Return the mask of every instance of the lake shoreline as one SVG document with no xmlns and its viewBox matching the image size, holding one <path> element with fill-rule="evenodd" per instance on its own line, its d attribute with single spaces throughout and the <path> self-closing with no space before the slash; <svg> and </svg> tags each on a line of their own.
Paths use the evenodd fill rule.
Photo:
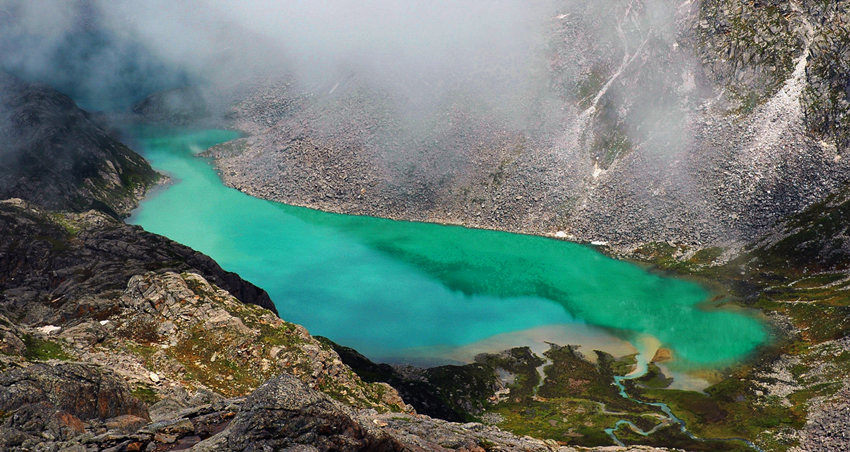
<svg viewBox="0 0 850 452">
<path fill-rule="evenodd" d="M 754 366 L 772 353 L 776 352 L 776 344 L 770 343 L 760 346 L 747 356 L 737 360 L 735 364 L 717 370 L 717 379 L 712 379 L 711 383 L 720 381 L 741 369 Z M 565 241 L 562 237 L 544 237 L 523 233 L 517 236 L 527 238 L 523 240 L 537 240 L 554 239 L 551 243 L 564 243 L 582 248 L 595 253 L 599 251 L 619 259 L 621 263 L 624 256 L 619 256 L 609 247 L 602 247 L 584 244 L 577 244 Z M 346 235 L 353 233 L 357 234 L 361 233 L 357 222 L 364 221 L 372 221 L 387 222 L 393 219 L 367 216 L 349 216 L 341 215 L 333 218 L 343 218 L 339 224 Z M 490 229 L 471 229 L 462 225 L 452 224 L 438 224 L 407 220 L 401 220 L 405 227 L 427 228 L 437 226 L 450 226 L 445 231 L 465 230 L 476 231 L 470 233 L 485 234 L 497 234 L 509 231 L 501 231 Z M 700 281 L 707 276 L 696 272 L 683 272 L 676 268 L 666 268 L 659 265 L 648 269 L 659 277 L 671 274 L 682 275 L 690 275 L 687 279 L 697 282 L 704 288 L 710 285 Z M 338 215 L 312 209 L 295 206 L 281 207 L 281 209 L 298 212 L 302 219 L 312 224 L 318 220 L 323 215 Z M 722 300 L 715 297 L 712 299 L 704 300 L 694 307 L 701 309 L 709 308 L 713 311 L 728 311 L 728 306 L 725 310 L 722 305 L 739 305 L 734 299 Z M 217 182 L 222 184 L 220 170 L 211 170 Z M 638 261 L 642 268 L 647 269 L 647 262 L 652 263 L 651 259 Z M 205 158 L 203 164 L 212 169 L 212 162 Z M 763 322 L 773 330 L 773 321 Z M 247 196 L 257 201 L 268 202 L 261 199 Z M 196 159 L 199 155 L 192 153 L 192 160 Z M 201 152 L 200 155 L 203 159 L 208 154 Z M 498 354 L 497 349 L 487 350 Z M 633 265 L 635 261 L 630 259 L 629 265 Z M 530 344 L 516 343 L 517 346 Z M 752 307 L 744 306 L 747 311 Z M 723 284 L 719 280 L 714 284 Z M 244 193 L 233 191 L 243 196 Z M 284 313 L 283 318 L 290 318 Z M 409 237 L 417 237 L 415 233 Z M 652 357 L 646 356 L 647 361 Z M 692 374 L 699 376 L 698 372 Z M 241 274 L 241 270 L 235 270 Z"/>
</svg>

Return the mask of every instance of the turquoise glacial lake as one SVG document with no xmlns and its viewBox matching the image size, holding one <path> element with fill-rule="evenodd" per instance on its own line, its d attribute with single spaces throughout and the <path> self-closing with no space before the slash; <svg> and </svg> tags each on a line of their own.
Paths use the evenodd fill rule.
<svg viewBox="0 0 850 452">
<path fill-rule="evenodd" d="M 498 351 L 517 344 L 545 348 L 544 341 L 582 345 L 586 355 L 593 349 L 605 349 L 619 355 L 637 351 L 647 360 L 659 345 L 673 350 L 676 366 L 684 369 L 723 366 L 746 357 L 768 338 L 762 322 L 744 312 L 709 307 L 710 292 L 695 283 L 654 274 L 630 263 L 611 259 L 589 247 L 555 239 L 468 228 L 329 213 L 253 198 L 223 184 L 208 160 L 195 155 L 213 145 L 238 137 L 235 132 L 218 130 L 172 131 L 139 129 L 136 146 L 157 170 L 171 176 L 173 183 L 152 192 L 127 221 L 208 254 L 223 267 L 267 290 L 283 319 L 304 325 L 310 332 L 354 348 L 375 360 L 423 364 L 466 361 L 479 351 Z"/>
</svg>

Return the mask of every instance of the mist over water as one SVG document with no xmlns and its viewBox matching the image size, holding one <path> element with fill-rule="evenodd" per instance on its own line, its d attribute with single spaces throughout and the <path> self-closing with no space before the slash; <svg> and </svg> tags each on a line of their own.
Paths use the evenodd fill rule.
<svg viewBox="0 0 850 452">
<path fill-rule="evenodd" d="M 683 110 L 701 94 L 675 23 L 691 3 L 676 5 L 662 0 L 462 1 L 337 0 L 301 2 L 199 0 L 195 2 L 107 0 L 44 1 L 0 0 L 0 67 L 29 80 L 41 81 L 67 91 L 87 109 L 125 110 L 149 93 L 193 85 L 223 115 L 256 86 L 291 86 L 289 93 L 269 91 L 269 97 L 286 96 L 317 108 L 305 114 L 315 136 L 333 136 L 349 125 L 356 133 L 373 124 L 350 116 L 353 111 L 379 123 L 375 133 L 365 138 L 378 157 L 422 172 L 423 154 L 437 155 L 434 172 L 461 171 L 465 156 L 479 144 L 522 143 L 522 152 L 545 152 L 548 146 L 565 155 L 563 162 L 598 159 L 582 146 L 595 127 L 615 128 L 646 156 L 664 161 L 687 149 Z M 681 355 L 692 362 L 724 362 L 750 352 L 764 337 L 757 321 L 728 312 L 704 312 L 693 306 L 707 296 L 696 286 L 676 286 L 684 292 L 669 298 L 671 305 L 656 305 L 659 291 L 669 290 L 667 280 L 609 264 L 602 265 L 623 281 L 635 277 L 641 285 L 612 285 L 603 297 L 597 291 L 614 279 L 610 274 L 589 282 L 567 257 L 570 245 L 532 238 L 358 219 L 270 205 L 221 187 L 212 170 L 149 149 L 148 157 L 156 164 L 172 163 L 191 172 L 186 181 L 149 202 L 163 210 L 146 218 L 147 206 L 135 221 L 208 253 L 277 295 L 285 319 L 320 325 L 317 329 L 368 352 L 409 331 L 407 323 L 372 340 L 349 326 L 368 323 L 373 312 L 416 319 L 439 315 L 462 319 L 437 336 L 419 330 L 406 349 L 447 345 L 466 346 L 499 334 L 577 320 L 610 330 L 652 334 L 664 343 L 676 343 Z M 264 273 L 284 266 L 275 256 L 258 257 L 271 241 L 240 236 L 244 218 L 270 228 L 283 209 L 290 225 L 325 238 L 313 240 L 323 258 L 300 251 L 307 262 L 285 278 Z M 347 300 L 349 289 L 368 276 L 343 272 L 358 264 L 350 256 L 366 255 L 411 277 L 390 289 L 396 299 L 381 305 L 345 303 L 322 312 L 304 311 L 302 300 Z M 225 218 L 205 203 L 164 205 L 178 192 L 198 187 L 223 191 L 223 202 L 240 204 L 244 216 Z M 411 302 L 404 313 L 395 301 L 416 299 L 418 293 L 431 293 L 445 302 L 445 310 Z M 474 248 L 481 243 L 507 250 L 497 256 L 501 266 L 493 267 L 491 250 Z M 325 281 L 317 287 L 293 289 L 290 280 Z M 711 321 L 677 322 L 676 311 Z M 375 300 L 386 287 L 375 285 L 363 300 Z M 731 322 L 741 323 L 727 335 L 715 336 Z M 584 250 L 574 252 L 592 262 L 596 255 Z M 182 199 L 201 199 L 209 194 L 202 190 Z M 446 247 L 435 252 L 423 236 Z M 382 226 L 381 241 L 372 238 L 376 225 Z M 292 250 L 283 246 L 275 252 L 285 257 Z M 568 175 L 581 181 L 589 174 Z M 331 316 L 321 322 L 308 316 Z M 160 223 L 182 217 L 185 222 Z M 579 288 L 580 296 L 566 288 Z"/>
</svg>

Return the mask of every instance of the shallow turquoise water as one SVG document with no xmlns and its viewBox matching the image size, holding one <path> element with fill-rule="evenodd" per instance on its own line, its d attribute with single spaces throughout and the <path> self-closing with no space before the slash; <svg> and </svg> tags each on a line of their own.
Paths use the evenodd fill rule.
<svg viewBox="0 0 850 452">
<path fill-rule="evenodd" d="M 630 263 L 610 259 L 585 246 L 552 239 L 483 230 L 326 213 L 253 198 L 223 185 L 208 161 L 193 156 L 199 151 L 237 136 L 234 132 L 216 130 L 167 132 L 141 129 L 137 132 L 138 146 L 155 168 L 170 175 L 176 183 L 151 195 L 128 221 L 207 253 L 223 266 L 269 291 L 283 319 L 305 325 L 313 334 L 324 335 L 378 360 L 401 359 L 430 350 L 437 361 L 449 350 L 507 333 L 556 324 L 568 328 L 585 323 L 597 327 L 599 334 L 610 334 L 634 342 L 649 335 L 673 350 L 680 366 L 719 366 L 746 356 L 767 338 L 762 323 L 743 313 L 698 307 L 710 295 L 695 283 L 654 275 Z"/>
</svg>

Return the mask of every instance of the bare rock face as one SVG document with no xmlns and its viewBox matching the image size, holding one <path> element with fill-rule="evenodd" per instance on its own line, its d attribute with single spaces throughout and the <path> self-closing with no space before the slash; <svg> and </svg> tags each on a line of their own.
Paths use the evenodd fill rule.
<svg viewBox="0 0 850 452">
<path fill-rule="evenodd" d="M 30 447 L 46 440 L 68 440 L 85 432 L 89 421 L 103 421 L 114 418 L 131 417 L 145 423 L 150 419 L 145 404 L 131 395 L 127 384 L 116 375 L 100 366 L 75 363 L 37 363 L 25 367 L 13 369 L 0 373 L 0 411 L 8 414 L 0 425 L 0 446 L 7 450 L 17 447 Z"/>
<path fill-rule="evenodd" d="M 850 75 L 850 51 L 847 46 L 850 42 L 850 9 L 841 2 L 819 2 L 810 0 L 803 3 L 816 26 L 810 48 L 811 62 L 806 72 L 808 84 L 803 93 L 802 104 L 806 114 L 807 124 L 810 130 L 838 149 L 847 149 L 850 144 L 850 86 L 848 82 Z"/>
<path fill-rule="evenodd" d="M 0 315 L 0 353 L 12 356 L 22 356 L 26 351 L 26 346 L 20 338 L 22 334 L 18 328 L 4 316 Z"/>
<path fill-rule="evenodd" d="M 233 294 L 245 303 L 255 304 L 276 312 L 273 304 L 265 291 L 242 279 L 234 273 L 225 271 L 209 257 L 163 237 L 145 232 L 140 228 L 116 222 L 104 214 L 93 211 L 81 214 L 53 214 L 19 201 L 0 201 L 0 228 L 7 233 L 8 240 L 0 241 L 0 311 L 15 311 L 15 316 L 25 323 L 41 322 L 54 323 L 64 322 L 84 314 L 97 317 L 97 312 L 110 310 L 110 304 L 102 305 L 94 295 L 106 291 L 123 291 L 132 276 L 156 269 L 197 272 Z"/>
<path fill-rule="evenodd" d="M 12 412 L 27 404 L 47 402 L 58 410 L 65 411 L 82 420 L 111 418 L 121 415 L 133 415 L 147 419 L 148 413 L 144 404 L 130 395 L 128 387 L 111 372 L 96 366 L 76 363 L 38 363 L 27 367 L 4 372 L 0 377 L 0 385 L 3 389 L 0 395 L 0 409 L 6 412 Z"/>
</svg>

